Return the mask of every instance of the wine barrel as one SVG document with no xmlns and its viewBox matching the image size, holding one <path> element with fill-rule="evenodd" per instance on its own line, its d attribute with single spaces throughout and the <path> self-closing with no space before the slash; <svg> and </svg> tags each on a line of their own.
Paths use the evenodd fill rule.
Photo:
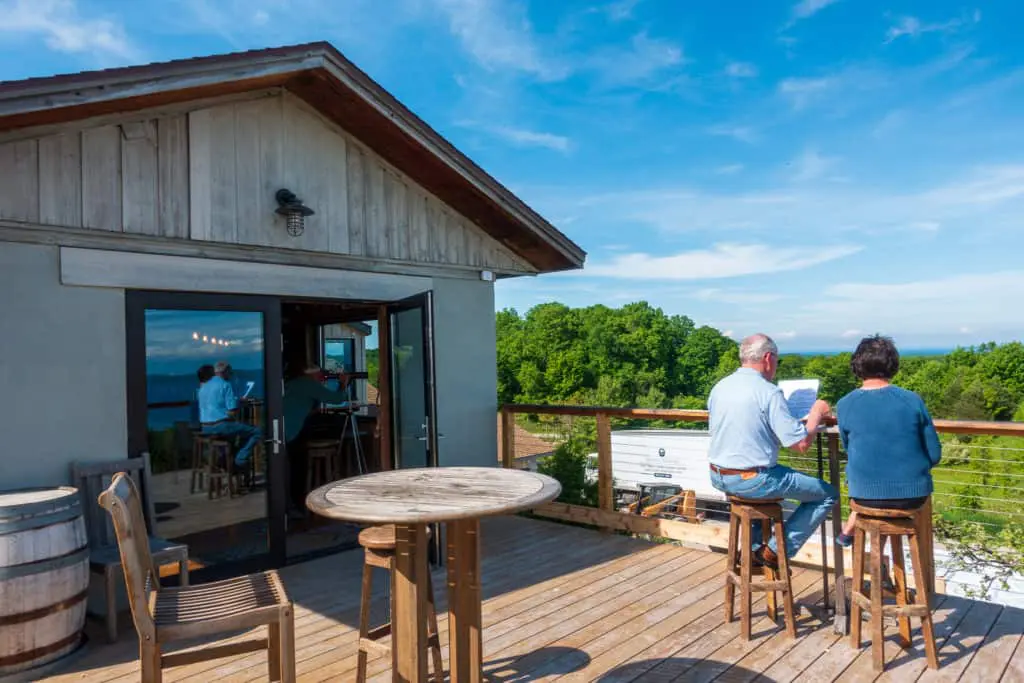
<svg viewBox="0 0 1024 683">
<path fill-rule="evenodd" d="M 0 676 L 22 671 L 52 662 L 76 649 L 82 640 L 89 580 L 89 554 L 80 498 L 77 489 L 69 487 L 0 491 Z"/>
</svg>

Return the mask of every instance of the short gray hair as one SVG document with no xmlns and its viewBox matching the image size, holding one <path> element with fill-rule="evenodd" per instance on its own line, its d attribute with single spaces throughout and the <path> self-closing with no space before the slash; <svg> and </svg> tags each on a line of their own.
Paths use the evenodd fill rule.
<svg viewBox="0 0 1024 683">
<path fill-rule="evenodd" d="M 739 349 L 739 355 L 741 363 L 758 363 L 767 353 L 778 355 L 778 347 L 772 339 L 765 334 L 759 333 L 747 337 L 741 343 Z"/>
<path fill-rule="evenodd" d="M 215 373 L 219 375 L 224 374 L 231 367 L 229 363 L 225 361 L 219 361 L 215 363 L 214 369 Z"/>
</svg>

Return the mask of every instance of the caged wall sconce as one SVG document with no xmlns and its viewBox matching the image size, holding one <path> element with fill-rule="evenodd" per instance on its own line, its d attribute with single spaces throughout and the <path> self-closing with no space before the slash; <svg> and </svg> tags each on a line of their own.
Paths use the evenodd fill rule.
<svg viewBox="0 0 1024 683">
<path fill-rule="evenodd" d="M 279 205 L 275 212 L 286 217 L 286 227 L 289 235 L 296 237 L 303 234 L 305 217 L 313 215 L 314 211 L 302 203 L 294 193 L 286 189 L 280 189 L 276 192 L 275 197 Z"/>
</svg>

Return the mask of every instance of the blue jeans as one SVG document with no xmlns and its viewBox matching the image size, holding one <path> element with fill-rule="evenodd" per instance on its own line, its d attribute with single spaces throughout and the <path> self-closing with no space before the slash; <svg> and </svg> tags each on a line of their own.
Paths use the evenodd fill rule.
<svg viewBox="0 0 1024 683">
<path fill-rule="evenodd" d="M 235 466 L 244 467 L 250 460 L 253 449 L 263 436 L 261 430 L 257 427 L 238 422 L 227 421 L 203 427 L 203 433 L 227 438 L 237 439 L 244 442 L 235 455 Z"/>
<path fill-rule="evenodd" d="M 785 522 L 786 546 L 787 556 L 792 558 L 826 517 L 838 498 L 838 492 L 834 486 L 822 480 L 781 465 L 777 465 L 746 479 L 739 475 L 722 475 L 711 469 L 711 483 L 715 488 L 728 494 L 750 499 L 779 498 L 798 501 L 801 503 Z M 756 546 L 761 543 L 761 525 L 755 523 L 752 536 Z M 768 544 L 774 553 L 777 549 L 774 536 Z"/>
</svg>

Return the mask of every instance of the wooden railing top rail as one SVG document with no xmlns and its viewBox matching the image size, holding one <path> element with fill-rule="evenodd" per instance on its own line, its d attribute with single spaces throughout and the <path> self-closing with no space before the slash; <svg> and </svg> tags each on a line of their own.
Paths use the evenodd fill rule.
<svg viewBox="0 0 1024 683">
<path fill-rule="evenodd" d="M 520 404 L 504 404 L 501 408 L 505 413 L 564 415 L 587 417 L 603 416 L 628 419 L 660 420 L 690 422 L 707 422 L 708 412 L 704 410 L 682 409 L 659 409 L 564 405 Z M 1018 422 L 959 420 L 942 420 L 938 419 L 933 421 L 938 432 L 943 433 L 973 435 L 1017 436 L 1024 437 L 1024 423 Z M 835 424 L 834 418 L 829 424 Z"/>
</svg>

